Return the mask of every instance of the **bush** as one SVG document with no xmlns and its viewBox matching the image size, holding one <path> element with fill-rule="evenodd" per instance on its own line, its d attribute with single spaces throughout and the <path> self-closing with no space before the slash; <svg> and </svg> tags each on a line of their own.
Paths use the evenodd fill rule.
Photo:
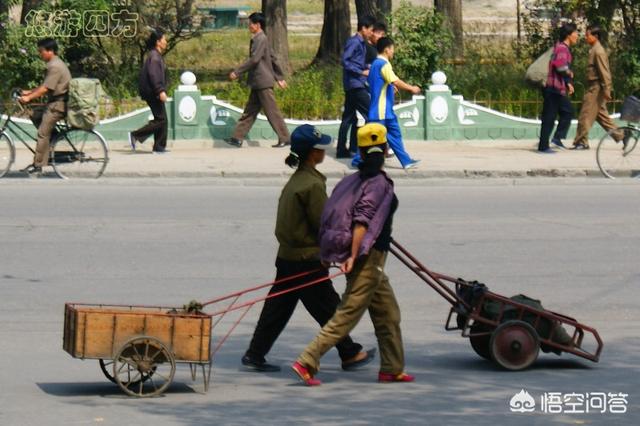
<svg viewBox="0 0 640 426">
<path fill-rule="evenodd" d="M 392 14 L 391 21 L 393 30 L 392 34 L 395 44 L 394 70 L 401 77 L 424 88 L 429 83 L 432 73 L 437 70 L 443 61 L 444 57 L 451 47 L 452 37 L 451 33 L 444 24 L 443 17 L 431 8 L 414 6 L 407 1 L 403 0 L 397 10 Z"/>
<path fill-rule="evenodd" d="M 31 88 L 35 87 L 41 83 L 45 66 L 44 62 L 40 59 L 36 45 L 36 40 L 27 36 L 23 27 L 12 23 L 4 16 L 0 18 L 0 44 L 2 47 L 0 50 L 0 68 L 2 71 L 2 79 L 0 79 L 0 94 L 4 100 L 9 96 L 10 92 L 13 88 Z"/>
</svg>

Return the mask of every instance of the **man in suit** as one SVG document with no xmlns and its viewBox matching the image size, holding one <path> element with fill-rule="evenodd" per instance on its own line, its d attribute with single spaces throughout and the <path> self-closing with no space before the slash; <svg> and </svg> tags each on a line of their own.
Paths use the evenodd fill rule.
<svg viewBox="0 0 640 426">
<path fill-rule="evenodd" d="M 247 72 L 247 83 L 251 90 L 245 109 L 236 126 L 232 136 L 224 141 L 233 146 L 241 147 L 244 139 L 254 123 L 262 108 L 278 138 L 278 143 L 272 146 L 277 148 L 290 145 L 290 135 L 280 111 L 277 106 L 274 94 L 273 87 L 276 82 L 283 89 L 287 87 L 282 71 L 271 51 L 268 40 L 264 32 L 265 18 L 263 14 L 258 12 L 250 14 L 248 26 L 252 36 L 250 47 L 250 58 L 229 74 L 230 80 L 237 80 L 243 73 Z"/>
</svg>

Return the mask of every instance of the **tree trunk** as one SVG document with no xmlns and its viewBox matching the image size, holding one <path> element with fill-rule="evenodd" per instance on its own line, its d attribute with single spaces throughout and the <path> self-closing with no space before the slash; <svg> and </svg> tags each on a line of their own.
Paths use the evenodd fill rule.
<svg viewBox="0 0 640 426">
<path fill-rule="evenodd" d="M 346 41 L 350 35 L 351 29 L 350 19 L 349 0 L 324 0 L 324 21 L 322 29 L 319 49 L 314 60 L 314 64 L 336 64 L 340 62 L 340 57 Z"/>
<path fill-rule="evenodd" d="M 434 5 L 437 11 L 444 15 L 453 35 L 454 41 L 452 51 L 454 58 L 458 59 L 463 57 L 463 37 L 462 14 L 462 0 L 434 0 Z"/>
<path fill-rule="evenodd" d="M 262 10 L 265 16 L 266 22 L 265 32 L 269 40 L 272 51 L 275 56 L 278 63 L 286 74 L 290 73 L 289 53 L 288 42 L 287 19 L 286 0 L 262 0 Z"/>
<path fill-rule="evenodd" d="M 26 23 L 25 19 L 28 13 L 32 10 L 33 10 L 37 9 L 41 7 L 43 3 L 43 0 L 23 0 L 22 4 L 22 8 L 20 22 L 23 25 L 27 24 Z"/>
<path fill-rule="evenodd" d="M 361 19 L 362 17 L 367 15 L 375 17 L 378 21 L 386 23 L 387 22 L 391 12 L 391 0 L 355 0 L 355 2 L 358 19 Z"/>
</svg>

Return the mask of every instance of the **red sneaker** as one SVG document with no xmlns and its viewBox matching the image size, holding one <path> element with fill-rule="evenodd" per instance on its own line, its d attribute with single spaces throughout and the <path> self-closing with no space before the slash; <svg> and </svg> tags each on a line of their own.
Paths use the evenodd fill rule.
<svg viewBox="0 0 640 426">
<path fill-rule="evenodd" d="M 379 372 L 378 379 L 379 382 L 383 383 L 406 382 L 412 382 L 416 379 L 414 376 L 404 373 L 395 374 Z"/>
<path fill-rule="evenodd" d="M 308 369 L 298 362 L 296 361 L 292 366 L 293 370 L 302 381 L 308 386 L 317 386 L 321 384 L 321 380 L 315 379 Z"/>
</svg>

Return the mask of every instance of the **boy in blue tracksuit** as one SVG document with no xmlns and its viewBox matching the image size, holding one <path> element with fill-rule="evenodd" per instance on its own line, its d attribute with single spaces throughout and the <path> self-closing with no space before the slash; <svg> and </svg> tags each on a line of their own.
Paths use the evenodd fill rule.
<svg viewBox="0 0 640 426">
<path fill-rule="evenodd" d="M 420 87 L 407 84 L 396 76 L 389 61 L 394 57 L 394 43 L 389 37 L 383 37 L 378 42 L 376 46 L 379 54 L 378 58 L 374 60 L 371 66 L 368 79 L 371 101 L 367 121 L 383 124 L 387 130 L 387 138 L 389 145 L 405 170 L 416 166 L 419 161 L 411 158 L 404 148 L 401 131 L 396 115 L 393 110 L 394 100 L 394 92 L 396 88 L 408 91 L 416 95 L 421 93 Z M 352 161 L 352 166 L 356 167 L 361 161 L 358 153 Z"/>
</svg>

